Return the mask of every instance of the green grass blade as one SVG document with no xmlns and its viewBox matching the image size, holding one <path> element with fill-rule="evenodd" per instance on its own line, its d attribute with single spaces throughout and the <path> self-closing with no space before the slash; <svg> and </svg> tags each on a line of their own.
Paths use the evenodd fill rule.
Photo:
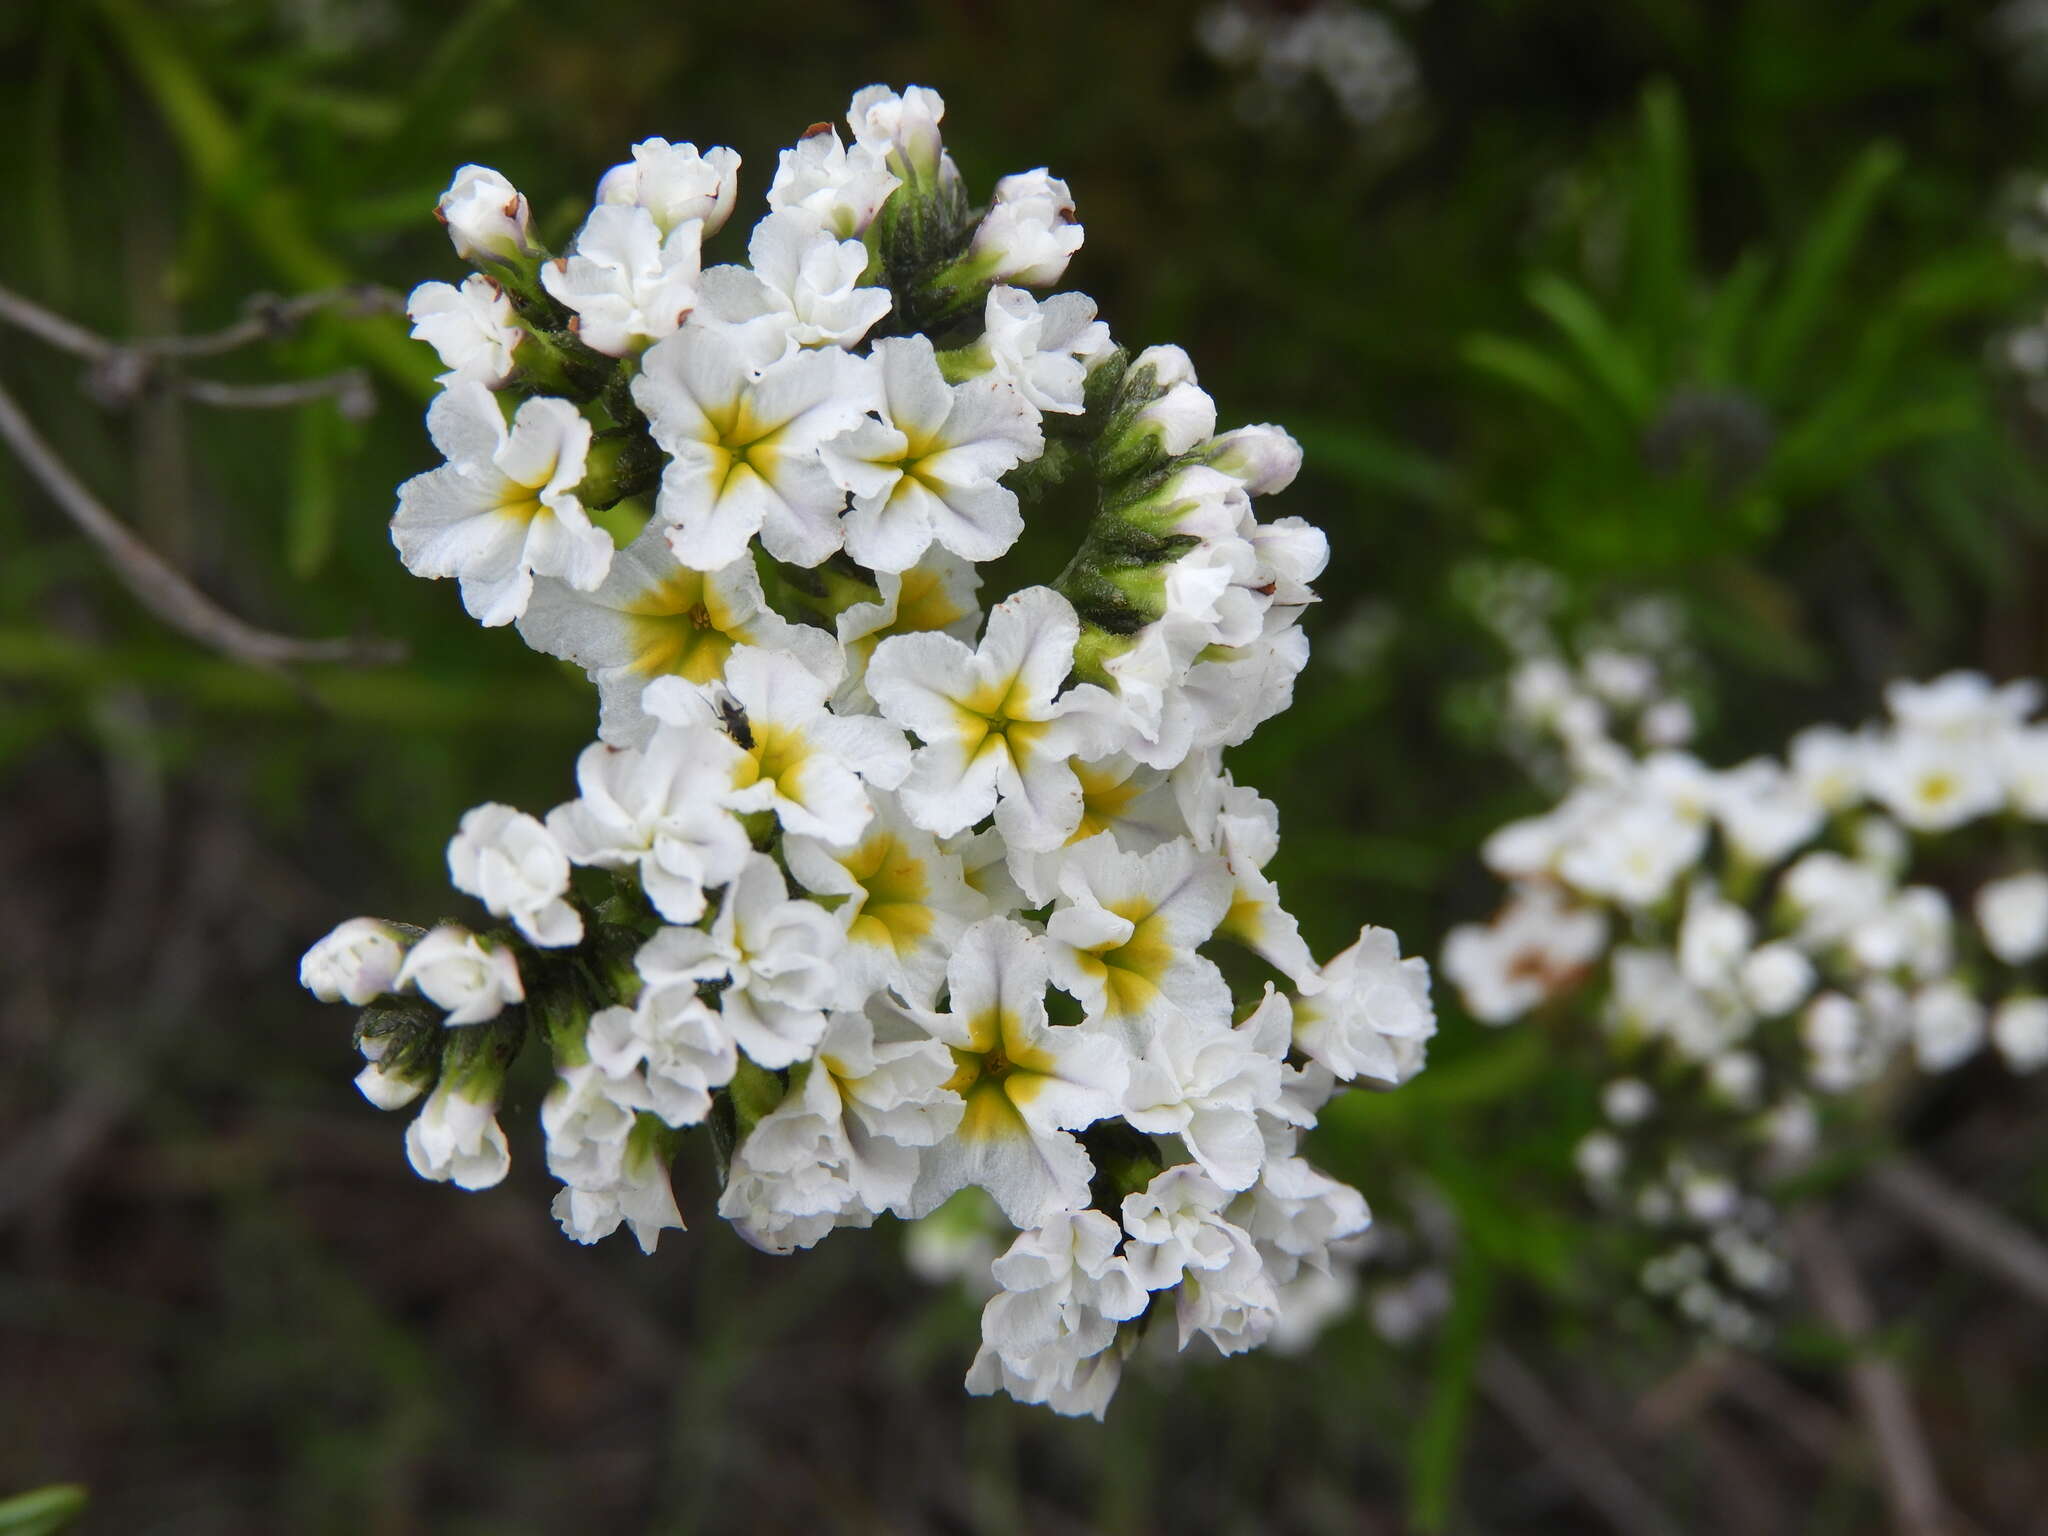
<svg viewBox="0 0 2048 1536">
<path fill-rule="evenodd" d="M 1543 312 L 1573 346 L 1584 368 L 1608 393 L 1634 423 L 1645 421 L 1656 407 L 1658 390 L 1643 362 L 1631 348 L 1629 341 L 1610 323 L 1590 294 L 1569 280 L 1556 274 L 1540 273 L 1531 278 L 1526 288 L 1530 302 Z"/>
</svg>

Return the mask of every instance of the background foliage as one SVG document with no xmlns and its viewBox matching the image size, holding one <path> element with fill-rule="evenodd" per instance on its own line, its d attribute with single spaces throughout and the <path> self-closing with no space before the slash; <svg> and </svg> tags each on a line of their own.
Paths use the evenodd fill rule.
<svg viewBox="0 0 2048 1536">
<path fill-rule="evenodd" d="M 1996 9 L 1951 0 L 1444 0 L 1389 12 L 1417 58 L 1422 97 L 1396 131 L 1361 132 L 1309 88 L 1284 121 L 1253 128 L 1232 109 L 1241 83 L 1197 45 L 1194 9 L 1161 2 L 539 6 L 526 0 L 16 0 L 0 8 L 0 284 L 116 337 L 203 330 L 233 321 L 248 295 L 457 275 L 429 209 L 456 164 L 483 160 L 526 189 L 551 238 L 573 228 L 599 172 L 647 134 L 735 145 L 756 199 L 781 147 L 870 79 L 937 86 L 970 184 L 1043 162 L 1074 186 L 1089 241 L 1070 272 L 1128 344 L 1181 341 L 1229 420 L 1285 422 L 1310 452 L 1285 508 L 1326 526 L 1336 552 L 1297 704 L 1234 760 L 1283 809 L 1279 874 L 1322 953 L 1369 917 L 1424 951 L 1488 898 L 1472 849 L 1533 794 L 1494 749 L 1474 689 L 1501 661 L 1458 593 L 1474 560 L 1540 559 L 1588 611 L 1617 591 L 1679 593 L 1722 704 L 1703 745 L 1721 762 L 1780 743 L 1792 723 L 1866 714 L 1884 677 L 1962 664 L 2041 673 L 2045 430 L 1995 348 L 2048 294 L 2008 229 L 2048 151 L 2023 1 Z M 433 912 L 445 837 L 470 803 L 554 804 L 594 717 L 586 685 L 399 569 L 384 532 L 396 482 L 430 463 L 418 413 L 433 367 L 396 320 L 329 316 L 215 370 L 249 380 L 371 369 L 379 411 L 220 412 L 161 390 L 110 410 L 73 359 L 0 331 L 0 379 L 119 515 L 239 613 L 294 633 L 374 632 L 411 648 L 402 668 L 273 676 L 200 651 L 142 614 L 14 464 L 0 472 L 0 1495 L 64 1479 L 93 1487 L 83 1531 L 1584 1530 L 1592 1518 L 1554 1462 L 1485 1392 L 1488 1362 L 1513 1349 L 1693 1528 L 1861 1531 L 1882 1517 L 1822 1333 L 1793 1328 L 1770 1377 L 1791 1399 L 1659 1415 L 1640 1400 L 1686 1364 L 1685 1341 L 1612 1305 L 1607 1235 L 1570 1200 L 1569 1149 L 1592 1113 L 1579 1071 L 1533 1032 L 1486 1034 L 1452 1008 L 1423 1079 L 1330 1117 L 1320 1156 L 1390 1209 L 1421 1174 L 1458 1212 L 1457 1304 L 1432 1339 L 1398 1350 L 1351 1317 L 1314 1350 L 1129 1380 L 1105 1430 L 959 1394 L 974 1308 L 908 1280 L 888 1230 L 775 1262 L 708 1220 L 646 1260 L 622 1240 L 583 1251 L 552 1232 L 527 1083 L 505 1118 L 529 1132 L 506 1186 L 471 1197 L 412 1178 L 391 1123 L 354 1097 L 346 1032 L 291 984 L 297 951 L 344 914 Z M 1868 1212 L 1851 1212 L 1956 1500 L 1985 1529 L 2039 1529 L 2048 1490 L 2043 1321 Z M 2036 1229 L 2048 1226 L 2041 1092 L 1990 1072 L 1908 1107 L 1899 1133 Z M 1056 572 L 1078 530 L 1038 526 L 1011 562 L 1021 582 Z"/>
</svg>

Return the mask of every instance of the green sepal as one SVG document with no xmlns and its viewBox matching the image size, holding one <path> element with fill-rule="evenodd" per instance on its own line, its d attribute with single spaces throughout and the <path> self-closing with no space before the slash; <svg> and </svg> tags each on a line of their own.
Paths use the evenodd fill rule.
<svg viewBox="0 0 2048 1536">
<path fill-rule="evenodd" d="M 1120 1119 L 1102 1121 L 1076 1134 L 1094 1162 L 1095 1172 L 1090 1184 L 1090 1205 L 1120 1221 L 1122 1200 L 1127 1195 L 1144 1189 L 1164 1166 L 1164 1160 L 1154 1140 Z"/>
</svg>

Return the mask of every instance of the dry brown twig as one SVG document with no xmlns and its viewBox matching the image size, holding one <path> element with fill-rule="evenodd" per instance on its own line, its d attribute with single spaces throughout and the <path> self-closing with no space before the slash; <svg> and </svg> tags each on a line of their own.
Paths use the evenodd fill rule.
<svg viewBox="0 0 2048 1536">
<path fill-rule="evenodd" d="M 402 658 L 404 649 L 393 642 L 357 638 L 305 639 L 264 631 L 222 608 L 118 519 L 92 493 L 36 429 L 11 393 L 0 385 L 0 437 L 64 513 L 102 550 L 119 579 L 145 608 L 188 637 L 245 664 L 266 669 L 305 663 L 385 664 Z M 154 375 L 158 359 L 214 355 L 289 331 L 316 310 L 347 302 L 362 310 L 385 305 L 383 290 L 340 290 L 287 301 L 258 300 L 245 319 L 221 331 L 200 336 L 115 343 L 0 288 L 0 318 L 94 364 L 94 391 L 114 403 L 133 398 Z M 264 408 L 289 406 L 332 395 L 343 407 L 370 398 L 368 382 L 358 369 L 320 378 L 266 385 L 240 385 L 189 379 L 179 380 L 180 391 L 208 404 Z"/>
<path fill-rule="evenodd" d="M 1827 1324 L 1857 1351 L 1849 1367 L 1850 1384 L 1862 1422 L 1873 1444 L 1879 1478 L 1890 1508 L 1894 1527 L 1904 1536 L 1946 1536 L 1952 1529 L 1933 1462 L 1904 1378 L 1895 1364 L 1871 1348 L 1878 1318 L 1850 1257 L 1820 1210 L 1810 1205 L 1794 1214 L 1792 1237 L 1815 1306 Z"/>
<path fill-rule="evenodd" d="M 187 377 L 173 366 L 179 361 L 218 356 L 253 344 L 290 335 L 314 314 L 328 309 L 358 315 L 403 311 L 403 298 L 392 290 L 368 285 L 309 293 L 290 299 L 258 294 L 246 304 L 244 318 L 215 332 L 117 341 L 90 330 L 0 286 L 0 319 L 91 365 L 86 389 L 101 404 L 118 409 L 132 404 L 153 387 L 168 388 L 203 404 L 232 409 L 268 409 L 294 406 L 319 398 L 334 397 L 343 413 L 357 420 L 374 410 L 374 394 L 362 369 L 349 369 L 312 379 L 251 385 Z"/>
<path fill-rule="evenodd" d="M 1877 1167 L 1870 1176 L 1870 1188 L 1884 1203 L 1922 1228 L 1955 1254 L 2039 1304 L 2048 1306 L 2048 1246 L 1988 1205 L 1954 1185 L 1916 1158 L 1900 1157 Z"/>
<path fill-rule="evenodd" d="M 1542 1452 L 1547 1460 L 1614 1529 L 1632 1536 L 1681 1536 L 1681 1528 L 1648 1495 L 1596 1435 L 1586 1428 L 1518 1357 L 1499 1344 L 1489 1347 L 1480 1363 L 1478 1382 L 1489 1400 Z"/>
</svg>

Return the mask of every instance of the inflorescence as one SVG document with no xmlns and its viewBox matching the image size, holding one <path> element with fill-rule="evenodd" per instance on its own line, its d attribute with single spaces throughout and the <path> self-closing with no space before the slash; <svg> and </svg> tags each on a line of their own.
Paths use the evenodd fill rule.
<svg viewBox="0 0 2048 1536">
<path fill-rule="evenodd" d="M 447 850 L 452 882 L 500 921 L 486 931 L 353 919 L 306 954 L 301 979 L 319 998 L 358 1005 L 363 1094 L 388 1110 L 425 1098 L 405 1142 L 420 1175 L 483 1189 L 510 1166 L 497 1111 L 508 1067 L 529 1037 L 544 1039 L 556 1077 L 540 1112 L 562 1229 L 588 1243 L 628 1225 L 645 1250 L 680 1221 L 669 1169 L 689 1131 L 704 1126 L 724 1185 L 717 1209 L 759 1248 L 786 1253 L 883 1214 L 920 1218 L 969 1186 L 986 1191 L 1017 1234 L 998 1258 L 969 1387 L 1100 1416 L 1148 1319 L 1170 1304 L 1182 1347 L 1199 1333 L 1227 1355 L 1262 1343 L 1328 1275 L 1330 1248 L 1368 1226 L 1365 1200 L 1299 1157 L 1299 1141 L 1341 1083 L 1397 1084 L 1419 1069 L 1434 1025 L 1426 967 L 1377 927 L 1319 965 L 1264 870 L 1279 845 L 1276 808 L 1222 767 L 1221 754 L 1287 705 L 1308 646 L 1296 622 L 1328 557 L 1323 534 L 1297 517 L 1260 521 L 1251 500 L 1286 488 L 1301 454 L 1277 426 L 1224 432 L 1180 348 L 1124 353 L 1082 293 L 1052 293 L 1084 235 L 1065 184 L 1042 169 L 1006 177 L 976 206 L 941 141 L 938 95 L 870 86 L 852 99 L 849 142 L 822 123 L 782 153 L 743 265 L 702 265 L 703 244 L 734 211 L 739 157 L 651 138 L 599 181 L 595 208 L 562 256 L 540 247 L 525 198 L 494 170 L 464 166 L 438 208 L 471 277 L 416 289 L 409 314 L 448 369 L 426 424 L 446 463 L 401 486 L 391 537 L 413 574 L 456 580 L 469 614 L 587 670 L 599 696 L 598 738 L 576 762 L 577 797 L 540 818 L 494 803 L 469 811 Z M 1078 550 L 1057 579 L 980 609 L 979 566 L 1011 550 L 1030 508 L 1073 508 Z"/>
<path fill-rule="evenodd" d="M 2041 972 L 2048 955 L 2048 883 L 2040 828 L 2048 819 L 2048 724 L 2032 720 L 2042 689 L 1962 672 L 1888 689 L 1889 719 L 1852 731 L 1821 725 L 1799 732 L 1783 755 L 1716 771 L 1682 748 L 1692 717 L 1655 658 L 1640 651 L 1600 647 L 1578 658 L 1528 653 L 1509 684 L 1510 710 L 1520 731 L 1549 734 L 1567 771 L 1566 790 L 1552 811 L 1499 829 L 1484 847 L 1485 860 L 1510 888 L 1494 920 L 1453 930 L 1440 959 L 1470 1015 L 1489 1024 L 1561 1012 L 1598 1022 L 1608 1074 L 1599 1094 L 1601 1124 L 1577 1144 L 1577 1167 L 1595 1197 L 1654 1234 L 1640 1281 L 1691 1322 L 1733 1343 L 1756 1342 L 1766 1331 L 1771 1299 L 1789 1278 L 1772 1184 L 1812 1162 L 1834 1124 L 1851 1124 L 1895 1096 L 1914 1073 L 1948 1073 L 1992 1047 L 2015 1072 L 2048 1065 L 2048 1003 Z"/>
</svg>

